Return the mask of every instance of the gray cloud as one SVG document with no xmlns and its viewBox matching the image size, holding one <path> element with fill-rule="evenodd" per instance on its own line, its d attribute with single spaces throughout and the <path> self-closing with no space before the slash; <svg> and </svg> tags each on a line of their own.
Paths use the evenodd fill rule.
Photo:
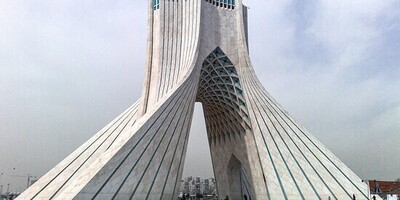
<svg viewBox="0 0 400 200">
<path fill-rule="evenodd" d="M 144 74 L 144 68 L 147 14 L 146 1 L 135 2 L 124 0 L 113 2 L 102 0 L 79 1 L 75 0 L 45 1 L 0 0 L 0 150 L 1 154 L 0 171 L 9 174 L 27 174 L 42 175 L 132 103 L 139 97 Z M 276 1 L 248 1 L 244 3 L 250 7 L 250 41 L 251 55 L 255 69 L 266 88 L 288 111 L 362 178 L 393 179 L 399 177 L 400 153 L 400 73 L 399 62 L 400 2 L 393 0 L 367 0 L 301 1 L 288 0 Z M 201 110 L 197 107 L 185 167 L 184 175 L 212 176 L 209 156 Z M 1 176 L 1 184 L 11 183 L 14 190 L 24 187 L 26 179 Z"/>
<path fill-rule="evenodd" d="M 261 18 L 265 21 L 250 20 L 250 27 L 259 27 L 254 31 L 250 31 L 253 44 L 251 52 L 256 70 L 267 89 L 306 127 L 362 178 L 394 179 L 398 174 L 397 170 L 400 165 L 399 147 L 400 137 L 399 114 L 400 100 L 400 73 L 398 53 L 400 40 L 397 36 L 400 30 L 400 6 L 399 2 L 389 0 L 381 1 L 370 0 L 366 1 L 308 1 L 299 3 L 290 0 L 277 3 L 269 1 L 258 3 L 257 7 L 267 8 L 266 14 L 261 10 L 252 9 L 249 14 L 256 19 Z M 261 35 L 263 42 L 257 42 Z"/>
</svg>

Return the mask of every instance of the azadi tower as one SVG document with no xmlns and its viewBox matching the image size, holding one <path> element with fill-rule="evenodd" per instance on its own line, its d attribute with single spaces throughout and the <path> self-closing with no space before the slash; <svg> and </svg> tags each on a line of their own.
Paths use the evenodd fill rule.
<svg viewBox="0 0 400 200">
<path fill-rule="evenodd" d="M 333 199 L 342 200 L 351 199 L 354 193 L 357 199 L 367 199 L 368 188 L 366 184 L 331 152 L 300 125 L 267 93 L 257 78 L 249 58 L 247 26 L 247 9 L 240 0 L 149 0 L 146 74 L 141 98 L 124 112 L 51 170 L 21 195 L 17 199 L 70 199 L 173 200 L 178 196 L 195 102 L 201 102 L 203 106 L 209 144 L 219 197 L 224 198 L 228 195 L 230 200 L 244 199 L 244 195 L 253 200 L 296 200 Z"/>
</svg>

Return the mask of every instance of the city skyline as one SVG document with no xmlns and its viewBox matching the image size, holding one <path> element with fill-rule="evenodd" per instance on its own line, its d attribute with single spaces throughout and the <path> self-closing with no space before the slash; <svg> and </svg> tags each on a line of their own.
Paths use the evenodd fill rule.
<svg viewBox="0 0 400 200">
<path fill-rule="evenodd" d="M 8 85 L 9 82 L 4 82 L 1 92 L 3 97 L 1 110 L 2 117 L 7 124 L 7 125 L 3 125 L 1 134 L 2 144 L 1 144 L 2 152 L 13 154 L 12 149 L 14 147 L 18 152 L 24 152 L 24 155 L 34 158 L 33 160 L 26 157 L 26 160 L 29 160 L 29 163 L 24 163 L 24 161 L 19 158 L 17 156 L 9 157 L 6 155 L 7 160 L 13 160 L 16 159 L 16 162 L 7 165 L 5 163 L 2 163 L 2 169 L 9 169 L 15 166 L 18 174 L 34 173 L 35 175 L 40 176 L 38 173 L 43 173 L 64 157 L 63 155 L 66 155 L 85 140 L 81 138 L 88 138 L 92 133 L 101 127 L 102 123 L 109 121 L 114 116 L 125 107 L 127 102 L 132 99 L 132 96 L 139 95 L 140 89 L 136 90 L 136 93 L 133 92 L 131 86 L 124 84 L 131 84 L 131 85 L 137 84 L 135 87 L 140 88 L 142 84 L 140 78 L 138 78 L 139 80 L 133 79 L 130 77 L 132 75 L 127 73 L 121 73 L 116 70 L 111 72 L 111 76 L 104 76 L 104 74 L 109 72 L 109 69 L 104 67 L 96 70 L 100 70 L 92 75 L 93 72 L 97 71 L 93 69 L 93 70 L 88 70 L 89 73 L 83 73 L 82 77 L 78 77 L 84 80 L 80 80 L 76 85 L 72 82 L 73 79 L 68 79 L 76 73 L 73 71 L 85 70 L 84 68 L 74 69 L 72 71 L 66 70 L 66 69 L 57 68 L 54 66 L 61 61 L 45 59 L 46 57 L 39 57 L 37 63 L 33 62 L 31 68 L 27 65 L 27 71 L 17 68 L 10 72 L 11 76 L 6 78 L 5 76 L 1 80 L 10 80 L 10 78 L 15 81 L 22 80 L 22 82 L 16 83 L 17 86 L 29 88 L 34 87 L 34 90 L 28 90 L 28 92 L 16 89 L 16 93 L 14 94 L 11 89 L 13 88 Z M 256 72 L 261 72 L 260 76 L 265 77 L 261 79 L 271 93 L 300 121 L 310 130 L 312 133 L 325 144 L 349 166 L 350 168 L 357 172 L 363 179 L 365 176 L 373 176 L 371 172 L 364 172 L 364 170 L 369 170 L 361 168 L 362 166 L 365 167 L 365 163 L 367 163 L 367 166 L 373 166 L 371 168 L 379 168 L 386 172 L 388 175 L 385 174 L 377 175 L 389 179 L 389 176 L 395 176 L 396 175 L 391 167 L 381 166 L 385 164 L 377 164 L 370 161 L 373 158 L 382 163 L 387 159 L 378 157 L 381 154 L 375 155 L 375 153 L 383 152 L 383 156 L 386 156 L 386 154 L 391 154 L 391 152 L 396 152 L 396 140 L 398 136 L 394 135 L 396 131 L 398 131 L 398 125 L 394 124 L 394 121 L 399 118 L 399 105 L 398 92 L 389 88 L 397 88 L 398 85 L 398 81 L 394 81 L 392 85 L 387 85 L 387 88 L 379 88 L 383 94 L 377 96 L 367 92 L 378 88 L 375 87 L 381 86 L 379 80 L 380 77 L 373 76 L 374 74 L 370 73 L 368 75 L 373 77 L 372 80 L 368 79 L 366 84 L 362 80 L 361 83 L 352 78 L 364 80 L 366 74 L 359 74 L 355 72 L 351 75 L 350 73 L 350 79 L 346 79 L 346 76 L 342 76 L 340 69 L 336 78 L 329 81 L 336 81 L 344 78 L 345 82 L 355 81 L 357 83 L 350 86 L 360 89 L 361 91 L 360 93 L 350 94 L 356 90 L 348 89 L 341 93 L 341 91 L 330 88 L 330 82 L 321 81 L 322 79 L 316 79 L 329 87 L 304 87 L 305 86 L 314 86 L 317 82 L 312 82 L 302 85 L 302 87 L 293 85 L 291 82 L 282 82 L 286 80 L 280 78 L 275 78 L 280 80 L 275 80 L 274 76 L 280 77 L 278 76 L 282 71 L 278 70 L 274 72 L 274 75 L 267 75 L 263 73 L 268 73 L 266 69 L 260 68 L 261 66 L 268 66 L 270 70 L 272 67 L 259 61 L 264 59 L 257 55 L 258 53 L 256 49 L 252 45 L 258 46 L 252 42 L 258 42 L 259 39 L 263 37 L 254 37 L 252 32 L 257 32 L 255 27 L 250 23 L 250 47 L 251 47 L 251 55 L 257 59 L 253 59 L 253 62 L 261 63 L 261 64 L 254 64 L 256 68 Z M 333 99 L 336 97 L 342 96 L 342 94 L 346 94 L 350 96 L 343 98 L 348 100 L 351 100 L 349 104 L 346 104 L 343 99 L 338 102 L 340 105 L 344 105 L 342 111 L 339 105 L 339 110 L 331 110 L 333 119 L 340 119 L 337 115 L 341 116 L 342 113 L 349 110 L 354 112 L 347 113 L 343 120 L 350 119 L 360 120 L 361 122 L 358 123 L 362 125 L 367 125 L 370 120 L 361 121 L 363 120 L 363 118 L 371 117 L 372 119 L 375 119 L 374 116 L 371 114 L 367 116 L 360 115 L 366 111 L 362 112 L 364 108 L 373 113 L 382 114 L 377 118 L 379 124 L 375 125 L 378 130 L 383 130 L 382 132 L 390 132 L 388 133 L 390 137 L 379 138 L 381 141 L 392 137 L 395 140 L 388 141 L 382 144 L 377 141 L 379 143 L 371 142 L 377 140 L 377 137 L 381 135 L 374 134 L 372 136 L 361 135 L 346 135 L 346 134 L 337 133 L 337 138 L 329 135 L 324 127 L 332 123 L 334 124 L 344 122 L 339 120 L 338 121 L 330 121 L 331 118 L 328 118 L 328 121 L 323 121 L 322 124 L 316 125 L 315 126 L 308 124 L 314 120 L 319 120 L 324 117 L 321 116 L 331 116 L 327 113 L 320 113 L 318 110 L 326 110 L 328 107 L 323 107 L 329 104 L 335 102 Z M 105 66 L 101 64 L 100 61 L 86 60 L 84 57 L 79 57 L 78 53 L 74 58 L 68 57 L 68 54 L 63 54 L 63 52 L 57 52 L 59 45 L 47 44 L 45 41 L 37 41 L 33 39 L 32 41 L 28 38 L 27 40 L 33 43 L 28 45 L 40 45 L 35 48 L 36 50 L 52 50 L 56 58 L 60 59 L 63 56 L 70 59 L 69 62 L 73 62 L 69 64 L 81 64 L 82 66 L 86 66 L 90 64 L 99 64 L 99 66 Z M 142 71 L 137 77 L 141 77 L 143 73 L 142 69 L 144 65 L 142 58 L 137 58 L 130 55 L 134 54 L 135 49 L 138 56 L 140 53 L 136 49 L 144 49 L 144 48 L 132 48 L 122 43 L 114 44 L 115 46 L 113 46 L 116 50 L 120 49 L 118 47 L 123 47 L 134 51 L 133 52 L 118 51 L 118 53 L 123 53 L 125 57 L 123 61 L 129 63 L 123 65 L 126 69 L 124 69 L 134 74 L 136 71 Z M 311 99 L 315 99 L 309 96 L 313 96 L 313 94 L 322 94 L 322 96 L 331 97 L 328 100 L 320 99 L 317 104 L 306 104 L 299 108 L 294 107 L 298 101 L 292 104 L 292 107 L 290 103 L 294 99 L 290 98 L 290 95 L 285 93 L 285 90 L 280 91 L 281 89 L 294 87 L 297 91 L 294 91 L 295 93 L 305 93 L 304 96 L 300 96 L 300 99 L 305 98 L 303 100 L 306 101 Z M 122 93 L 126 93 L 126 91 L 114 90 L 111 86 L 97 82 L 90 82 L 91 78 L 90 76 L 95 75 L 99 75 L 110 79 L 111 82 L 118 77 L 122 76 L 127 79 L 117 85 L 123 89 L 128 89 L 127 100 L 122 100 Z M 62 43 L 67 41 L 58 40 L 57 31 L 65 31 L 54 28 L 40 25 L 29 27 L 39 32 L 35 39 L 45 39 L 45 38 L 54 36 L 55 38 L 51 38 L 59 42 L 58 44 L 68 44 L 68 43 Z M 346 152 L 343 149 L 348 148 L 351 149 L 354 146 L 367 148 L 362 151 L 372 155 L 372 158 L 367 156 L 361 163 L 352 163 L 353 157 L 359 158 L 365 154 L 360 154 L 360 152 L 356 150 L 352 154 L 345 154 Z M 72 124 L 71 119 L 73 121 L 82 121 L 82 123 L 78 123 L 79 127 L 62 130 L 59 135 L 53 135 L 53 131 L 59 128 L 60 124 Z M 46 141 L 31 141 L 43 137 L 38 135 L 36 137 L 34 135 L 26 135 L 21 132 L 26 132 L 27 130 L 32 130 L 32 132 L 40 131 L 48 141 L 53 141 L 53 142 L 46 142 Z M 87 93 L 93 89 L 95 84 L 99 83 L 99 86 L 102 86 L 102 91 L 93 96 L 85 96 L 84 94 Z M 352 126 L 348 124 L 345 127 L 339 128 L 337 131 L 332 131 L 334 134 L 335 132 L 341 132 L 344 129 L 350 130 L 350 132 L 357 132 L 357 126 Z M 44 128 L 44 124 L 55 117 L 57 112 L 64 112 L 59 118 L 54 119 L 54 127 L 51 124 L 50 127 Z M 4 64 L 9 64 L 11 66 L 16 60 L 12 60 L 18 58 L 17 53 L 12 54 L 11 55 L 15 55 L 10 57 L 11 59 L 1 59 L 6 62 L 2 63 L 2 67 Z M 55 155 L 51 155 L 44 160 L 38 154 L 43 153 L 47 151 L 63 152 Z M 116 59 L 117 55 L 111 54 L 108 50 L 102 51 L 100 50 L 100 53 L 95 55 L 90 55 L 92 59 L 97 58 L 95 56 L 100 56 L 103 57 L 110 54 L 113 55 Z M 108 96 L 110 93 L 118 98 L 102 101 L 102 103 L 99 102 L 93 103 L 98 98 Z M 396 72 L 398 72 L 398 69 L 389 69 L 392 70 L 390 74 L 385 74 L 389 72 L 383 72 L 377 69 L 374 69 L 386 76 L 396 78 Z M 32 151 L 21 150 L 21 146 L 14 146 L 2 141 L 12 141 L 11 144 L 22 141 L 23 149 L 30 147 Z M 363 102 L 365 104 L 359 107 L 356 106 L 360 104 L 359 99 L 366 100 L 380 96 L 381 98 L 371 102 Z M 110 108 L 103 105 L 113 105 L 112 101 L 117 101 L 125 105 L 114 108 Z M 51 109 L 46 107 L 46 104 L 42 104 L 39 102 L 44 96 L 53 107 Z M 13 95 L 26 95 L 27 99 L 19 99 L 19 101 L 10 102 L 14 97 Z M 115 33 L 117 35 L 110 38 L 117 40 L 117 36 L 124 35 L 124 38 L 128 39 L 132 35 L 124 35 L 123 31 Z M 307 70 L 304 70 L 309 73 L 308 76 L 312 76 L 318 74 L 319 70 L 311 67 L 311 72 Z M 79 33 L 74 37 L 89 37 L 91 30 L 86 29 L 88 33 Z M 358 143 L 358 138 L 352 138 L 358 136 L 371 137 L 371 139 Z M 256 9 L 251 9 L 249 13 L 250 19 L 253 16 L 254 19 L 257 12 L 261 12 Z M 292 80 L 303 80 L 311 77 L 298 77 L 290 73 Z M 61 71 L 66 70 L 66 77 L 54 76 L 54 74 L 57 74 L 60 69 Z M 72 89 L 66 94 L 58 94 L 60 88 L 64 88 Z M 145 14 L 142 14 L 142 18 L 131 18 L 131 19 L 142 20 L 142 25 L 146 23 Z M 48 71 L 50 69 L 51 73 L 55 73 L 49 76 L 44 76 L 46 73 L 41 73 L 41 70 Z M 79 107 L 84 105 L 88 107 L 86 112 L 80 112 Z M 95 48 L 88 43 L 83 43 L 83 47 L 88 49 Z M 64 144 L 63 141 L 70 140 L 72 136 L 78 138 L 70 143 Z M 35 170 L 31 170 L 25 166 L 32 163 L 36 168 Z M 305 110 L 308 111 L 303 118 L 296 116 Z M 9 111 L 9 108 L 17 108 L 15 116 Z M 28 113 L 31 114 L 32 118 L 22 116 L 17 114 Z M 373 105 L 383 106 L 384 108 L 383 110 L 376 110 Z M 77 94 L 76 92 L 81 92 L 82 97 L 73 97 L 72 94 Z M 16 132 L 17 134 L 14 134 L 12 136 L 6 136 L 5 132 Z M 376 17 L 381 17 L 383 10 L 375 13 Z M 41 35 L 41 29 L 43 27 L 48 35 Z M 32 59 L 29 54 L 23 54 L 23 58 Z M 24 108 L 28 110 L 18 110 L 18 106 L 29 106 Z M 137 68 L 132 69 L 132 62 L 138 64 Z M 117 22 L 134 23 L 125 19 Z M 55 23 L 51 19 L 46 19 L 50 21 L 44 21 L 44 23 Z M 127 27 L 128 30 L 130 25 L 118 25 L 121 28 Z M 6 119 L 5 115 L 11 113 L 11 119 Z M 99 38 L 108 38 L 104 36 L 107 35 L 107 31 L 104 32 L 105 35 L 101 35 Z M 101 45 L 104 45 L 103 48 L 110 44 L 104 41 Z M 33 104 L 26 104 L 25 101 L 33 100 Z M 105 116 L 101 116 L 99 115 L 100 112 L 97 112 L 99 108 Z M 108 24 L 111 27 L 113 26 L 112 23 L 116 21 L 108 21 Z M 64 32 L 64 36 L 68 36 L 68 34 L 73 34 L 72 32 Z M 54 140 L 61 138 L 64 138 L 62 142 L 58 142 Z M 65 150 L 61 150 L 58 147 L 62 145 L 65 146 Z M 96 24 L 99 26 L 98 29 L 104 28 L 101 23 Z M 140 31 L 145 32 L 139 28 L 137 35 L 143 34 L 145 38 L 145 34 L 139 33 Z M 398 49 L 395 49 L 397 47 L 389 46 L 390 48 L 394 48 L 394 52 L 398 52 Z M 385 90 L 394 92 L 391 94 L 384 93 Z M 42 64 L 43 69 L 33 64 Z M 91 123 L 87 123 L 89 119 L 94 119 L 94 122 Z M 47 169 L 36 169 L 42 167 L 44 165 L 47 166 Z M 32 52 L 44 56 L 43 52 Z M 17 63 L 16 66 L 25 65 L 25 63 Z M 333 143 L 328 142 L 332 140 L 337 140 L 338 143 L 333 142 Z M 396 158 L 396 154 L 390 155 L 391 158 Z M 395 159 L 393 165 L 399 166 Z M 135 45 L 138 43 L 133 42 L 129 43 L 130 45 Z M 394 60 L 388 60 L 396 63 L 396 58 L 393 58 Z M 10 44 L 7 41 L 0 41 L 6 44 Z M 325 91 L 327 88 L 331 90 L 327 90 L 334 93 L 330 93 Z M 46 48 L 42 49 L 41 44 L 45 45 Z M 10 26 L 10 30 L 6 29 L 6 31 L 11 31 L 11 28 L 15 26 Z M 398 21 L 395 21 L 394 25 L 398 25 Z M 396 26 L 390 30 L 397 30 Z M 2 68 L 2 71 L 6 72 L 6 68 Z M 347 139 L 340 139 L 345 136 L 348 137 Z M 367 151 L 372 148 L 374 151 L 373 152 Z M 363 98 L 352 99 L 359 96 Z M 13 73 L 23 72 L 18 75 Z M 58 16 L 61 19 L 66 16 Z M 5 51 L 1 55 L 7 55 Z M 323 74 L 329 78 L 329 74 Z M 281 70 L 288 70 L 289 68 L 285 68 Z M 28 119 L 33 120 L 33 122 L 29 122 Z M 111 63 L 108 63 L 108 66 L 112 66 Z M 302 70 L 296 67 L 295 70 Z M 35 144 L 33 147 L 28 144 Z M 375 175 L 383 172 L 376 172 Z M 22 8 L 13 8 L 17 10 Z M 386 118 L 392 119 L 392 122 Z M 316 130 L 325 130 L 325 131 L 316 131 Z M 76 132 L 70 135 L 70 132 Z M 55 86 L 54 83 L 60 84 Z M 318 92 L 313 91 L 315 88 Z M 105 29 L 109 31 L 113 29 Z M 332 45 L 336 45 L 336 43 L 332 43 Z M 46 45 L 54 45 L 54 46 L 46 46 Z M 27 82 L 23 82 L 23 80 L 27 80 Z M 369 89 L 365 89 L 368 85 Z M 17 122 L 25 122 L 25 123 L 17 123 Z M 26 11 L 28 15 L 30 12 Z M 362 47 L 356 46 L 355 47 L 361 48 Z M 30 141 L 23 141 L 29 139 Z M 38 172 L 31 172 L 31 171 L 38 171 Z M 95 14 L 92 17 L 97 16 Z M 79 46 L 78 44 L 72 44 Z M 278 45 L 278 47 L 284 48 Z M 51 58 L 50 54 L 48 58 Z M 283 64 L 285 67 L 287 64 Z M 340 84 L 344 82 L 338 82 Z M 319 118 L 315 119 L 315 116 Z M 101 120 L 95 120 L 100 118 Z M 385 129 L 391 129 L 391 130 L 385 130 Z M 18 131 L 22 131 L 18 134 Z M 34 163 L 39 160 L 38 163 Z M 386 168 L 390 170 L 384 170 Z M 50 68 L 45 67 L 46 65 Z M 51 31 L 56 31 L 53 33 Z M 318 48 L 312 50 L 317 50 Z M 305 59 L 303 61 L 308 61 Z M 54 68 L 48 66 L 53 66 Z M 121 92 L 121 94 L 116 93 Z M 205 132 L 199 134 L 204 134 Z M 11 36 L 6 34 L 9 37 Z M 355 77 L 351 77 L 351 76 L 355 76 Z M 358 128 L 362 128 L 362 127 L 358 127 Z"/>
</svg>

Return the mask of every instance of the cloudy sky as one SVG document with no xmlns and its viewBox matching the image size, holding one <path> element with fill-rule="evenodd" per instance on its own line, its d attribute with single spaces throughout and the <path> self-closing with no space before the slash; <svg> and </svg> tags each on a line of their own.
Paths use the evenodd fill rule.
<svg viewBox="0 0 400 200">
<path fill-rule="evenodd" d="M 25 189 L 27 174 L 41 176 L 139 98 L 144 74 L 147 9 L 145 0 L 56 0 L 0 0 L 0 173 L 0 185 L 10 184 L 13 191 Z M 252 62 L 260 79 L 269 92 L 304 126 L 362 178 L 392 180 L 399 177 L 400 159 L 400 0 L 266 0 L 262 1 L 248 0 L 244 3 L 249 6 L 250 45 Z M 184 175 L 208 177 L 212 174 L 201 106 L 197 106 L 189 146 Z"/>
</svg>

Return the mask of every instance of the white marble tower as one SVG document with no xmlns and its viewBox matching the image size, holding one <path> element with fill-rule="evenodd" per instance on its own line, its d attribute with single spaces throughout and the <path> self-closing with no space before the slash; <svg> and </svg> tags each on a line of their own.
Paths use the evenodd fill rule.
<svg viewBox="0 0 400 200">
<path fill-rule="evenodd" d="M 146 76 L 141 98 L 123 113 L 45 175 L 32 186 L 20 195 L 18 199 L 101 199 L 170 200 L 177 199 L 195 101 L 201 102 L 203 106 L 208 138 L 219 196 L 223 198 L 228 195 L 230 200 L 248 199 L 267 200 L 295 200 L 334 199 L 341 200 L 350 199 L 354 193 L 358 199 L 367 199 L 367 185 L 343 163 L 294 120 L 265 90 L 257 78 L 249 58 L 247 27 L 247 9 L 240 0 L 150 0 L 149 4 Z"/>
</svg>

